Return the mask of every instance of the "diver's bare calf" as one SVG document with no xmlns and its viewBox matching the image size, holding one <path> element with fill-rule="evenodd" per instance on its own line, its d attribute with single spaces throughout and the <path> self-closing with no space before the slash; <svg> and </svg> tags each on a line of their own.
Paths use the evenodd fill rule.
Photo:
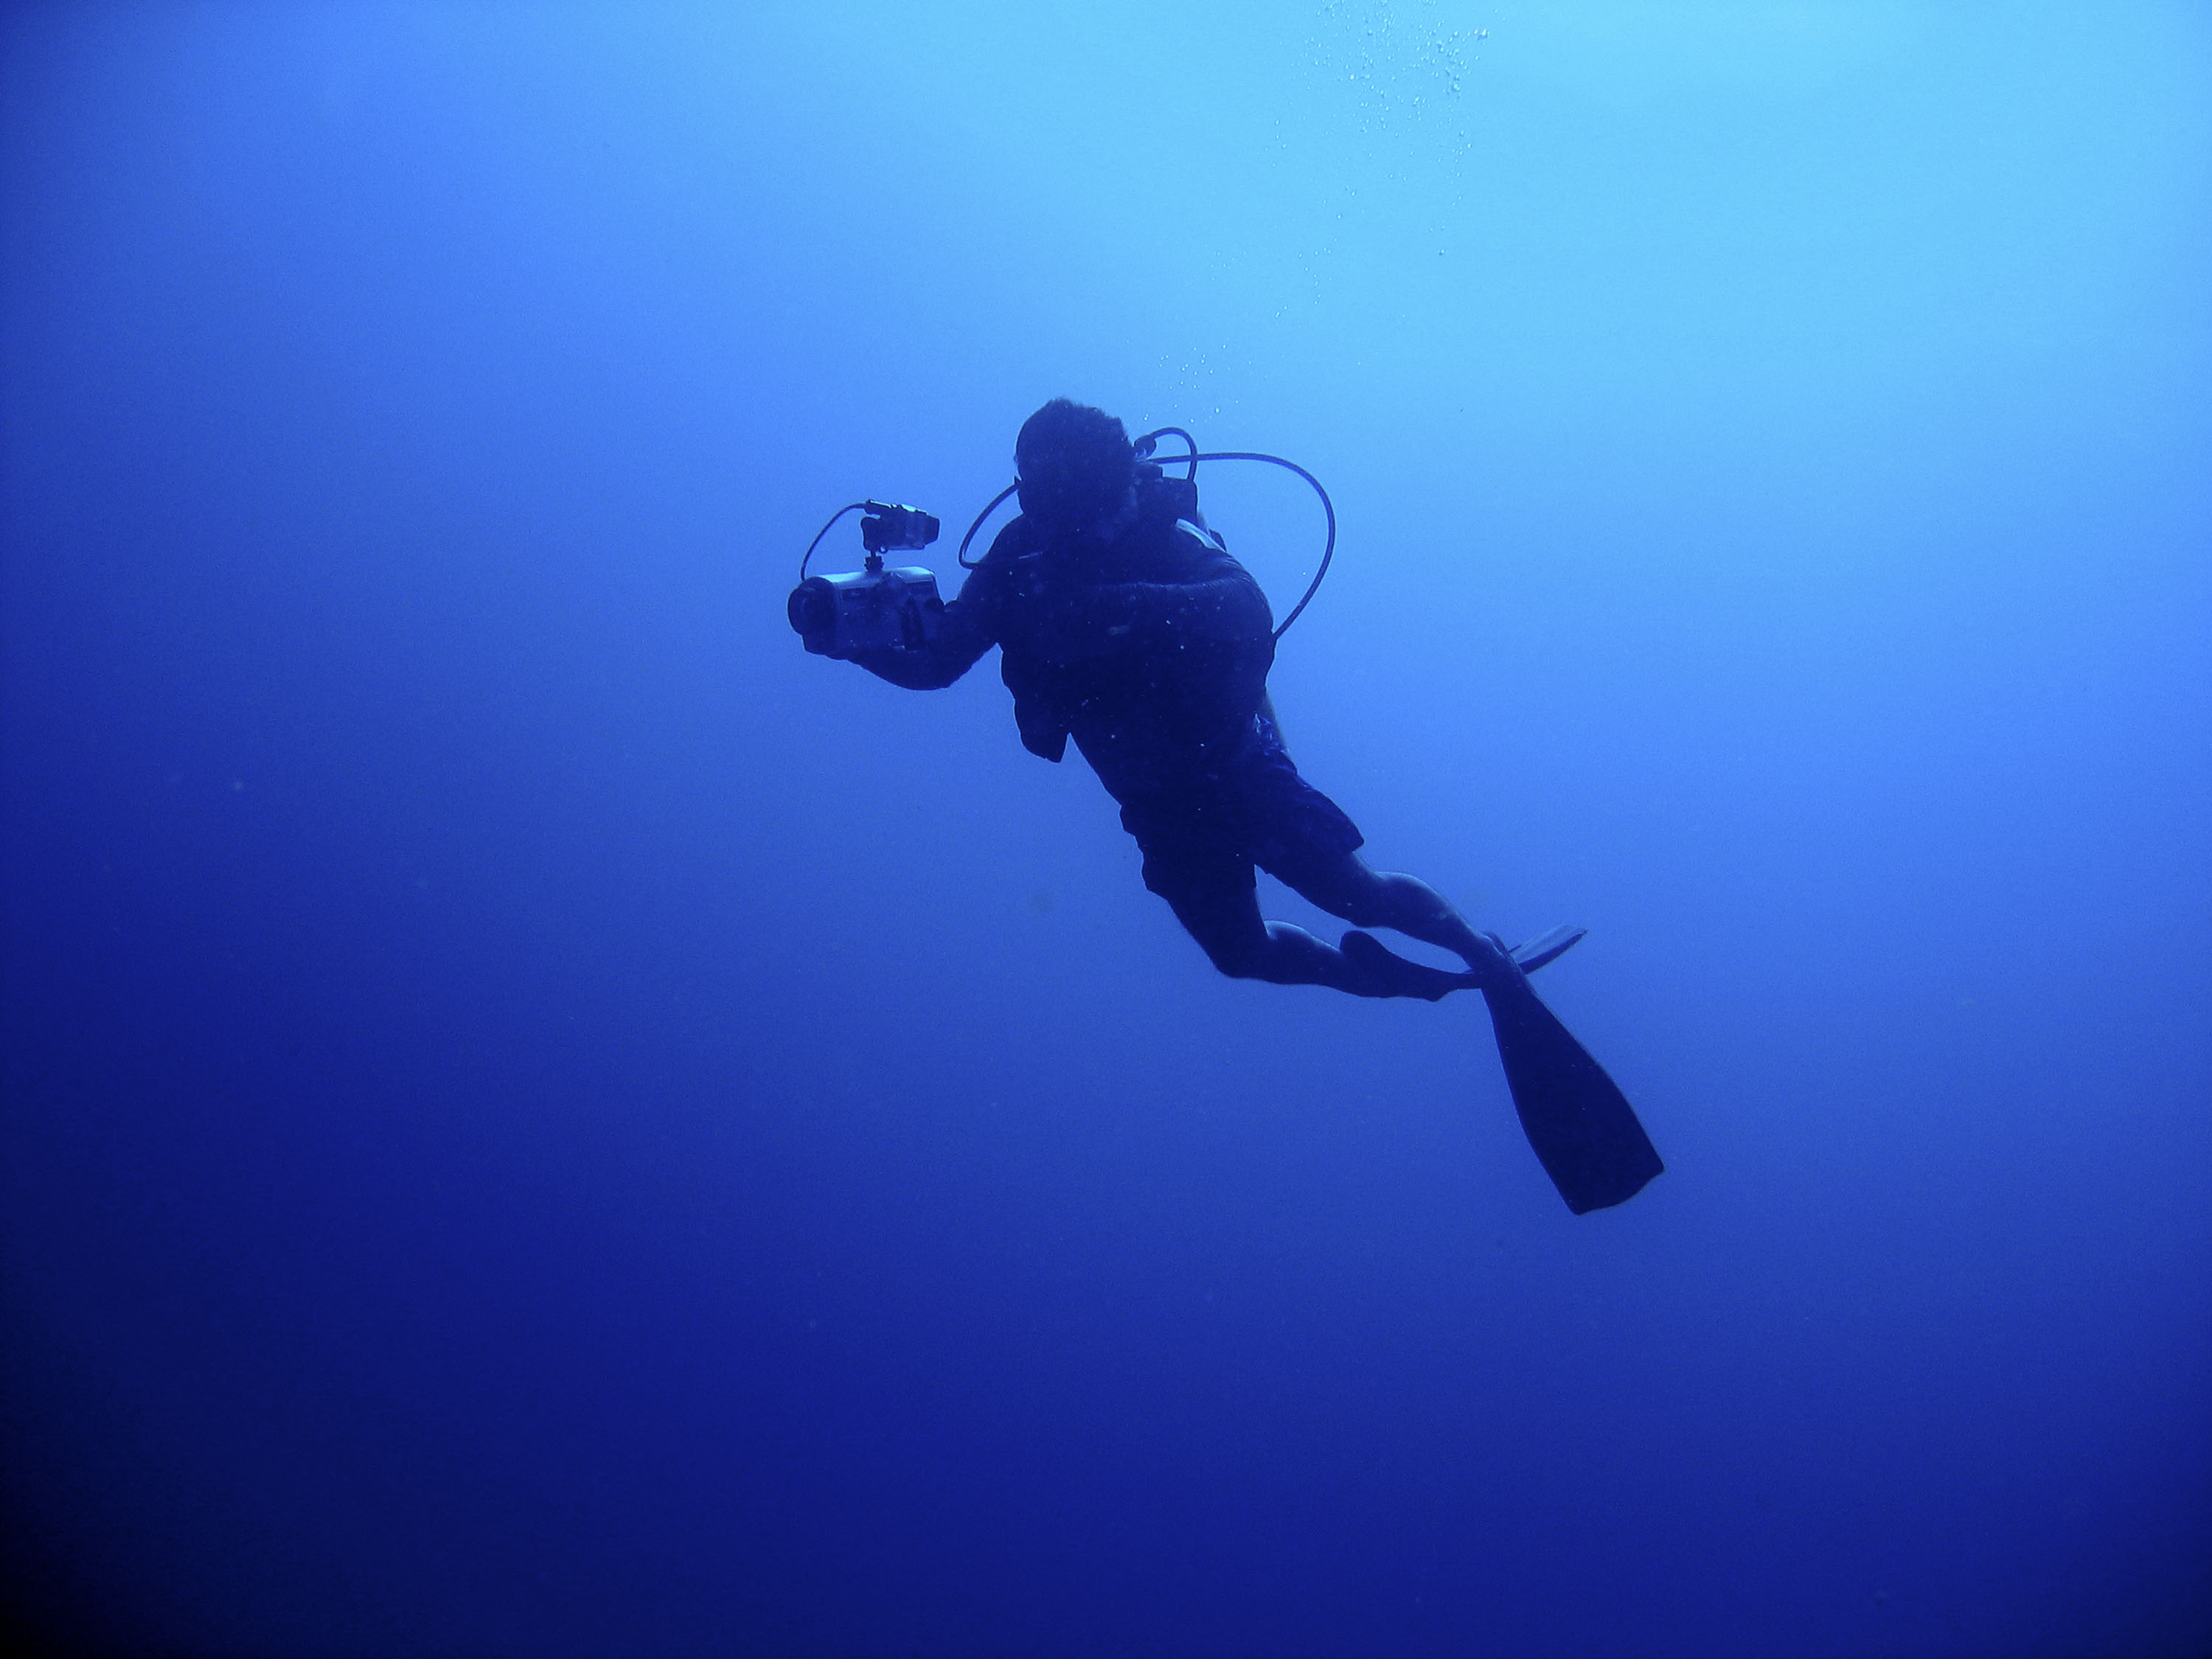
<svg viewBox="0 0 2212 1659">
<path fill-rule="evenodd" d="M 1502 943 L 1475 931 L 1438 892 L 1410 874 L 1375 871 L 1354 852 L 1307 869 L 1278 872 L 1288 885 L 1316 906 L 1364 927 L 1386 927 L 1455 952 L 1468 963 L 1468 972 L 1454 974 L 1400 958 L 1364 933 L 1347 933 L 1340 950 L 1295 925 L 1261 919 L 1255 893 L 1247 890 L 1235 901 L 1171 900 L 1179 920 L 1224 974 L 1279 984 L 1317 984 L 1368 998 L 1411 996 L 1435 1001 L 1455 989 L 1483 988 L 1518 974 Z"/>
</svg>

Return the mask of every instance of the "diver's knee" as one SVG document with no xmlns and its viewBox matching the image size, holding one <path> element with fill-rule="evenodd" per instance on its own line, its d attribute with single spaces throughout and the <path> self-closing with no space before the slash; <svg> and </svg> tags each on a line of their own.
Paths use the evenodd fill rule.
<svg viewBox="0 0 2212 1659">
<path fill-rule="evenodd" d="M 1227 977 L 1243 979 L 1261 976 L 1271 943 L 1266 922 L 1260 915 L 1255 893 L 1247 890 L 1231 893 L 1178 894 L 1169 902 L 1184 931 L 1202 949 L 1213 966 Z"/>
<path fill-rule="evenodd" d="M 1248 942 L 1230 943 L 1200 940 L 1200 944 L 1212 964 L 1223 975 L 1232 979 L 1254 979 L 1261 976 L 1261 968 L 1264 950 Z"/>
<path fill-rule="evenodd" d="M 1252 928 L 1215 927 L 1190 927 L 1187 920 L 1186 929 L 1215 968 L 1224 975 L 1237 980 L 1258 977 L 1270 944 L 1263 923 Z"/>
</svg>

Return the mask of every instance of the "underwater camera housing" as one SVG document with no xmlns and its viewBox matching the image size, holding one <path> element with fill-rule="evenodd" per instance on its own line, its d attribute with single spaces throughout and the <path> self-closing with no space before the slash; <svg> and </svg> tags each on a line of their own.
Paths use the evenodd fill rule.
<svg viewBox="0 0 2212 1659">
<path fill-rule="evenodd" d="M 831 520 L 857 508 L 862 511 L 861 538 L 866 557 L 862 571 L 814 578 L 805 574 L 814 547 L 802 561 L 801 580 L 787 601 L 787 617 L 809 653 L 842 659 L 867 647 L 921 651 L 934 639 L 945 610 L 933 573 L 922 567 L 885 568 L 884 552 L 920 550 L 936 540 L 940 526 L 936 517 L 911 507 L 870 501 L 843 507 Z M 831 526 L 826 525 L 815 539 L 816 546 Z"/>
</svg>

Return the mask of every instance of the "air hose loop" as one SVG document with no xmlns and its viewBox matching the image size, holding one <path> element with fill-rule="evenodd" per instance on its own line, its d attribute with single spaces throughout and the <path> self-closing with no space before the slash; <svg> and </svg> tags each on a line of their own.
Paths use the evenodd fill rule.
<svg viewBox="0 0 2212 1659">
<path fill-rule="evenodd" d="M 1316 477 L 1304 468 L 1282 457 L 1257 452 L 1200 452 L 1191 434 L 1178 427 L 1163 427 L 1136 439 L 1134 447 L 1139 462 L 1151 461 L 1159 438 L 1170 435 L 1182 438 L 1188 447 L 1188 454 L 1169 457 L 1162 465 L 1187 464 L 1186 481 L 1194 481 L 1197 465 L 1202 461 L 1240 460 L 1271 464 L 1294 473 L 1313 488 L 1324 509 L 1327 525 L 1324 550 L 1313 577 L 1299 600 L 1273 634 L 1278 641 L 1312 601 L 1332 562 L 1337 532 L 1336 517 L 1330 496 Z M 962 540 L 955 557 L 963 568 L 973 570 L 981 561 L 969 561 L 966 553 L 983 524 L 1019 488 L 1018 480 L 1006 486 L 976 515 Z"/>
</svg>

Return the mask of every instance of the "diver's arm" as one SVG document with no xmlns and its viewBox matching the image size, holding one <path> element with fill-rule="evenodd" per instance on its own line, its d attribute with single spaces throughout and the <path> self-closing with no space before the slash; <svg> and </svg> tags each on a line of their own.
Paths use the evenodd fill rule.
<svg viewBox="0 0 2212 1659">
<path fill-rule="evenodd" d="M 885 646 L 860 647 L 851 652 L 848 659 L 889 683 L 910 690 L 942 690 L 958 681 L 995 641 L 988 629 L 979 626 L 975 610 L 957 600 L 946 607 L 933 639 L 923 649 L 913 650 Z"/>
<path fill-rule="evenodd" d="M 980 565 L 963 585 L 960 596 L 945 606 L 932 640 L 920 651 L 886 647 L 863 647 L 851 653 L 848 659 L 891 684 L 910 690 L 941 690 L 957 682 L 1000 638 L 1004 579 L 1002 572 L 988 562 Z"/>
</svg>

